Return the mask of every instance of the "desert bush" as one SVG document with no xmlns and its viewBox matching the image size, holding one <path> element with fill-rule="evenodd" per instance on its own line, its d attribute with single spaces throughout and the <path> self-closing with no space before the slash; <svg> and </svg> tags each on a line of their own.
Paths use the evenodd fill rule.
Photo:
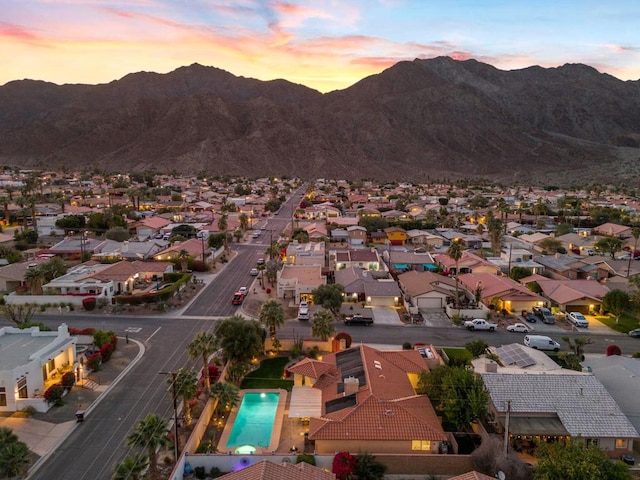
<svg viewBox="0 0 640 480">
<path fill-rule="evenodd" d="M 44 396 L 45 400 L 50 404 L 52 404 L 55 406 L 62 406 L 64 403 L 62 399 L 64 392 L 64 388 L 59 384 L 55 384 L 50 387 L 45 391 Z"/>
</svg>

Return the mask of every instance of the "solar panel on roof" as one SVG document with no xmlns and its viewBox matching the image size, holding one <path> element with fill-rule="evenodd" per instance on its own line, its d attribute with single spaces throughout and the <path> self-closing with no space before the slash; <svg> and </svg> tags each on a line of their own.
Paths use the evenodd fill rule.
<svg viewBox="0 0 640 480">
<path fill-rule="evenodd" d="M 521 368 L 525 368 L 536 363 L 531 357 L 517 345 L 507 345 L 497 348 L 496 352 L 504 364 L 508 366 L 516 365 Z"/>
</svg>

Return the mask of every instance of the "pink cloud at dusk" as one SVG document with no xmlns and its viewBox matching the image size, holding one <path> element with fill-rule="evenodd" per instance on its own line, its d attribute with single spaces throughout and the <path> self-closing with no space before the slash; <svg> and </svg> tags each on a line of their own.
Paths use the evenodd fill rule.
<svg viewBox="0 0 640 480">
<path fill-rule="evenodd" d="M 547 67 L 580 62 L 624 79 L 637 79 L 640 74 L 640 43 L 623 28 L 638 9 L 633 2 L 622 0 L 628 14 L 603 15 L 601 11 L 580 10 L 580 16 L 560 28 L 555 24 L 551 29 L 544 8 L 553 8 L 555 23 L 562 23 L 562 8 L 549 0 L 543 0 L 535 7 L 497 5 L 497 0 L 488 0 L 482 9 L 457 0 L 425 2 L 417 0 L 221 0 L 182 2 L 163 0 L 122 0 L 116 3 L 97 0 L 32 0 L 29 4 L 38 8 L 28 8 L 23 3 L 0 0 L 3 16 L 0 26 L 0 84 L 19 78 L 31 78 L 63 83 L 104 83 L 141 70 L 164 73 L 194 62 L 222 68 L 234 74 L 267 80 L 281 77 L 323 91 L 344 88 L 399 61 L 446 55 L 462 60 L 473 58 L 501 69 L 522 68 L 536 64 Z M 577 29 L 576 23 L 598 22 L 599 29 Z"/>
</svg>

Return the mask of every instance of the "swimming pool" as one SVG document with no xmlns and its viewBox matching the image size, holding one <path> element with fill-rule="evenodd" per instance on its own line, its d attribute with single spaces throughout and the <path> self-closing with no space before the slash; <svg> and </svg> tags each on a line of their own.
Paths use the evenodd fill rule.
<svg viewBox="0 0 640 480">
<path fill-rule="evenodd" d="M 237 453 L 250 453 L 259 450 L 269 451 L 275 449 L 279 441 L 286 392 L 281 390 L 257 391 L 241 391 L 241 400 L 239 408 L 230 415 L 227 425 L 221 439 L 220 444 L 226 450 L 233 450 Z"/>
</svg>

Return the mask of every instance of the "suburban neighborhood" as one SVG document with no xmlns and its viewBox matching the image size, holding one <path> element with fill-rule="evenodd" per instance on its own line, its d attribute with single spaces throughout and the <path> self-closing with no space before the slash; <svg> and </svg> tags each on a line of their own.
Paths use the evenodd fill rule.
<svg viewBox="0 0 640 480">
<path fill-rule="evenodd" d="M 0 241 L 0 286 L 4 321 L 0 329 L 0 413 L 7 418 L 23 412 L 42 416 L 60 407 L 64 400 L 51 401 L 51 389 L 63 384 L 67 396 L 88 383 L 130 337 L 106 330 L 99 346 L 94 333 L 67 326 L 81 315 L 89 328 L 119 317 L 212 319 L 212 332 L 186 332 L 194 391 L 173 390 L 172 422 L 174 451 L 161 440 L 157 448 L 168 461 L 162 478 L 377 478 L 497 478 L 542 478 L 558 448 L 588 450 L 614 478 L 634 478 L 640 446 L 640 417 L 634 402 L 639 390 L 640 343 L 632 349 L 619 347 L 640 342 L 640 205 L 636 191 L 596 185 L 565 190 L 558 187 L 504 186 L 480 182 L 412 184 L 270 178 L 253 179 L 171 175 L 5 170 L 0 177 L 0 195 L 4 208 Z M 233 428 L 254 416 L 244 410 L 267 397 L 273 409 L 264 441 L 250 435 L 241 442 Z M 148 460 L 128 460 L 158 479 L 158 459 L 149 451 Z M 385 329 L 389 342 L 353 341 Z M 453 340 L 444 346 L 427 339 L 443 331 Z M 276 363 L 279 369 L 268 382 L 258 372 Z M 218 303 L 216 280 L 232 293 Z M 408 341 L 396 342 L 392 332 L 403 332 Z M 242 276 L 244 284 L 232 284 L 231 275 Z M 41 326 L 59 320 L 57 326 L 46 331 Z M 198 418 L 184 412 L 192 403 Z M 18 461 L 18 474 L 31 465 Z"/>
</svg>

